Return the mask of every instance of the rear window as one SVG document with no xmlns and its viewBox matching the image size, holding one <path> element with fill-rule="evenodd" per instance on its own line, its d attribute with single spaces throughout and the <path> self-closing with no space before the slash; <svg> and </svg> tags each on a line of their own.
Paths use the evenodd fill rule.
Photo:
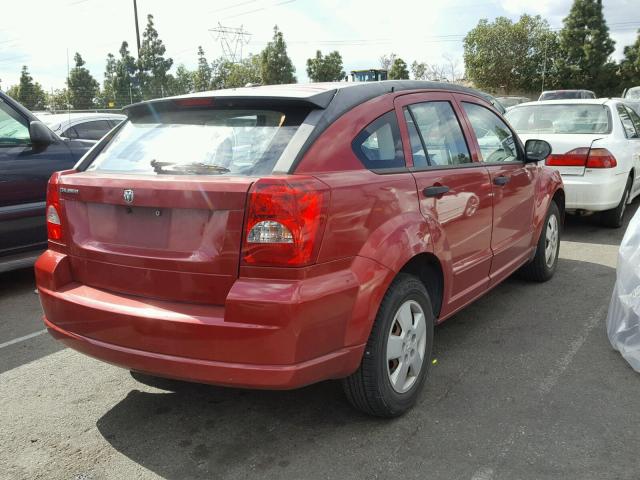
<svg viewBox="0 0 640 480">
<path fill-rule="evenodd" d="M 277 161 L 308 112 L 301 110 L 284 111 L 264 109 L 213 109 L 185 109 L 157 111 L 129 119 L 101 152 L 96 157 L 87 170 L 143 174 L 170 174 L 267 175 L 271 173 Z"/>
<path fill-rule="evenodd" d="M 603 105 L 585 104 L 558 104 L 556 105 L 536 105 L 516 107 L 507 113 L 506 117 L 518 133 L 581 134 L 603 134 L 611 132 L 609 108 Z"/>
</svg>

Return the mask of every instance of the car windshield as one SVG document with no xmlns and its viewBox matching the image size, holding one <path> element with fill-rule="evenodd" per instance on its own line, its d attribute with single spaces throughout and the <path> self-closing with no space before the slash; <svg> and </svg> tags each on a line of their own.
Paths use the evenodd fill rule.
<svg viewBox="0 0 640 480">
<path fill-rule="evenodd" d="M 557 104 L 555 105 L 534 105 L 515 107 L 507 113 L 506 117 L 518 133 L 584 134 L 602 134 L 610 132 L 610 122 L 608 109 L 605 105 L 585 104 Z"/>
<path fill-rule="evenodd" d="M 636 100 L 640 100 L 640 87 L 634 87 L 629 89 L 626 93 L 625 98 L 630 99 Z"/>
<path fill-rule="evenodd" d="M 290 115 L 282 111 L 245 109 L 231 109 L 218 109 L 181 110 L 149 114 L 127 121 L 110 142 L 97 156 L 87 170 L 151 174 L 183 173 L 198 174 L 263 175 L 271 173 L 275 164 L 303 119 L 298 112 Z"/>
<path fill-rule="evenodd" d="M 520 104 L 527 100 L 523 100 L 519 97 L 498 97 L 497 100 L 506 108 L 507 108 Z"/>
</svg>

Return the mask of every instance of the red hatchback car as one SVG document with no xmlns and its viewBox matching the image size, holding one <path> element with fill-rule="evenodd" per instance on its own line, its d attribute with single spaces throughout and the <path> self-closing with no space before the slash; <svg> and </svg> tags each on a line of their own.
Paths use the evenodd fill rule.
<svg viewBox="0 0 640 480">
<path fill-rule="evenodd" d="M 381 416 L 400 415 L 415 402 L 430 367 L 434 327 L 517 271 L 536 281 L 549 280 L 556 268 L 565 197 L 558 173 L 541 165 L 551 149 L 545 141 L 530 140 L 524 147 L 509 125 L 477 91 L 461 87 L 428 82 L 390 81 L 386 82 L 273 86 L 209 92 L 136 104 L 128 108 L 128 120 L 108 134 L 72 170 L 56 173 L 49 182 L 47 212 L 49 247 L 36 263 L 37 284 L 49 332 L 76 350 L 145 375 L 248 388 L 289 389 L 328 379 L 342 379 L 348 399 L 362 411 Z"/>
</svg>

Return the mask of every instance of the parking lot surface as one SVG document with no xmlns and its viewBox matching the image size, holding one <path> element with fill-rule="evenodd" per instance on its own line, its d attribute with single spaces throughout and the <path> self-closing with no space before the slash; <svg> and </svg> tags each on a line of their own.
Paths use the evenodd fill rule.
<svg viewBox="0 0 640 480">
<path fill-rule="evenodd" d="M 0 274 L 0 477 L 13 479 L 200 478 L 241 479 L 389 478 L 422 479 L 639 479 L 640 409 L 640 378 L 610 346 L 605 333 L 605 317 L 615 277 L 616 255 L 624 230 L 601 229 L 595 217 L 567 218 L 557 274 L 549 283 L 533 284 L 512 278 L 435 330 L 435 364 L 418 405 L 405 416 L 391 421 L 365 417 L 347 405 L 338 382 L 328 382 L 289 392 L 250 391 L 175 384 L 177 392 L 160 390 L 138 383 L 124 370 L 93 360 L 60 345 L 44 333 L 32 274 L 29 270 Z M 628 220 L 637 208 L 638 201 L 628 213 Z"/>
</svg>

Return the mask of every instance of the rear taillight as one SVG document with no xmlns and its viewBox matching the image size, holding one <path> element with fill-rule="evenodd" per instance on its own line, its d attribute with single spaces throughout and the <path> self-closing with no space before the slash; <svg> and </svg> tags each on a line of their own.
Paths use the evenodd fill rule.
<svg viewBox="0 0 640 480">
<path fill-rule="evenodd" d="M 605 148 L 592 148 L 589 153 L 589 156 L 586 165 L 587 168 L 613 168 L 617 166 L 617 162 L 615 158 L 612 153 Z"/>
<path fill-rule="evenodd" d="M 243 260 L 245 264 L 259 266 L 304 266 L 313 263 L 317 255 L 325 223 L 329 197 L 328 187 L 318 180 L 308 177 L 288 177 L 284 178 L 272 177 L 258 180 L 249 191 L 246 223 L 243 247 Z"/>
<path fill-rule="evenodd" d="M 551 166 L 573 166 L 591 168 L 613 168 L 617 166 L 617 162 L 614 156 L 605 148 L 590 148 L 584 147 L 575 149 L 563 154 L 554 154 L 549 156 L 546 161 L 546 165 Z"/>
<path fill-rule="evenodd" d="M 60 215 L 61 211 L 59 189 L 59 184 L 60 172 L 54 172 L 50 178 L 47 188 L 46 209 L 46 220 L 48 235 L 48 240 L 56 242 L 62 242 L 62 224 Z"/>
<path fill-rule="evenodd" d="M 553 154 L 548 156 L 545 163 L 549 166 L 574 166 L 585 167 L 587 159 L 589 155 L 589 147 L 586 148 L 577 148 L 563 154 Z"/>
</svg>

